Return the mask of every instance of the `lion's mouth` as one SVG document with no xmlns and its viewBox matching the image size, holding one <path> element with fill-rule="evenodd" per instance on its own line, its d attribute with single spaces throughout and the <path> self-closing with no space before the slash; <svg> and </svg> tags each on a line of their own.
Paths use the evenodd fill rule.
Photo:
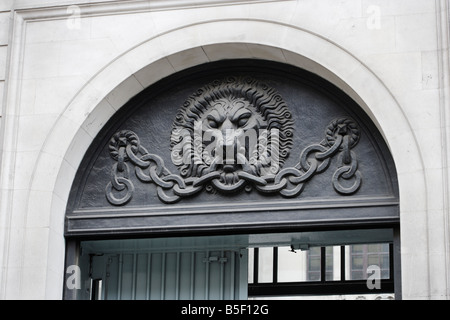
<svg viewBox="0 0 450 320">
<path fill-rule="evenodd" d="M 242 166 L 238 164 L 224 164 L 220 166 L 216 170 L 220 172 L 220 176 L 219 181 L 224 184 L 227 185 L 232 185 L 238 182 L 240 179 L 238 176 L 238 171 L 242 170 Z"/>
<path fill-rule="evenodd" d="M 237 183 L 240 179 L 238 176 L 237 172 L 222 172 L 219 180 L 222 184 L 227 185 L 233 185 Z"/>
<path fill-rule="evenodd" d="M 230 173 L 234 172 L 238 169 L 237 166 L 238 165 L 232 164 L 225 164 L 223 167 L 223 171 L 226 173 Z"/>
</svg>

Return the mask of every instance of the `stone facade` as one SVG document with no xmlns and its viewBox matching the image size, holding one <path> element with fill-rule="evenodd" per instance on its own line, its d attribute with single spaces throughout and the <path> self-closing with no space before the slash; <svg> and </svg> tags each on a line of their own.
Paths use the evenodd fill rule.
<svg viewBox="0 0 450 320">
<path fill-rule="evenodd" d="M 178 71 L 207 62 L 237 58 L 264 59 L 294 65 L 312 72 L 332 82 L 356 101 L 378 127 L 391 151 L 397 168 L 400 192 L 402 287 L 403 299 L 445 299 L 450 297 L 449 166 L 450 111 L 449 28 L 450 5 L 448 0 L 289 0 L 279 1 L 245 0 L 104 1 L 90 0 L 3 0 L 0 4 L 0 103 L 1 107 L 0 232 L 0 299 L 61 299 L 64 279 L 64 217 L 70 190 L 77 169 L 90 144 L 103 126 L 130 98 L 157 81 Z"/>
</svg>

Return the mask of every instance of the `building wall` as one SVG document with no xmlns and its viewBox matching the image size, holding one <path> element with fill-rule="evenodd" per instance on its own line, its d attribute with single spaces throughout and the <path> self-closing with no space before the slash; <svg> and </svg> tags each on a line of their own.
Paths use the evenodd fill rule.
<svg viewBox="0 0 450 320">
<path fill-rule="evenodd" d="M 78 166 L 89 145 L 106 122 L 127 100 L 159 79 L 189 67 L 210 61 L 234 58 L 256 58 L 285 62 L 314 72 L 334 83 L 358 102 L 376 124 L 390 148 L 397 166 L 400 190 L 402 278 L 403 297 L 407 299 L 450 298 L 450 263 L 448 198 L 449 116 L 449 2 L 445 0 L 287 0 L 281 1 L 237 0 L 171 1 L 7 0 L 0 3 L 0 94 L 1 112 L 0 231 L 0 299 L 61 299 L 64 271 L 64 214 L 70 188 Z"/>
</svg>

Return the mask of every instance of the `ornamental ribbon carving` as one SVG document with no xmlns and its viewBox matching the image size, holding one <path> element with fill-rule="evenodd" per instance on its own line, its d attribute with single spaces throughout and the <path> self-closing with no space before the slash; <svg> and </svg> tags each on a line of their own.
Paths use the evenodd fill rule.
<svg viewBox="0 0 450 320">
<path fill-rule="evenodd" d="M 279 194 L 285 197 L 297 197 L 304 189 L 306 184 L 315 174 L 319 174 L 327 170 L 333 157 L 337 157 L 337 168 L 332 177 L 332 185 L 338 194 L 351 195 L 358 191 L 362 182 L 362 176 L 358 168 L 357 156 L 352 150 L 357 144 L 361 135 L 358 126 L 351 118 L 339 118 L 332 121 L 325 130 L 325 138 L 319 143 L 308 146 L 302 152 L 298 162 L 294 167 L 282 168 L 293 144 L 294 123 L 292 116 L 280 95 L 273 89 L 250 78 L 228 78 L 221 81 L 216 81 L 200 89 L 186 100 L 176 117 L 173 125 L 171 139 L 171 161 L 180 169 L 178 174 L 169 171 L 161 157 L 151 153 L 141 145 L 139 138 L 132 130 L 122 130 L 113 135 L 109 143 L 110 155 L 115 162 L 111 170 L 111 180 L 106 187 L 106 199 L 114 206 L 126 205 L 132 198 L 135 188 L 130 178 L 131 170 L 142 183 L 152 183 L 156 185 L 158 198 L 163 202 L 169 204 L 205 191 L 229 194 L 253 190 L 265 194 Z"/>
</svg>

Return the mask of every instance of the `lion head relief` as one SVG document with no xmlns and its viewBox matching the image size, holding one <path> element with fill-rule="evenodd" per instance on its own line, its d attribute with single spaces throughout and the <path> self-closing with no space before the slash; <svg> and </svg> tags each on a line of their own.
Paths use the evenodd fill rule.
<svg viewBox="0 0 450 320">
<path fill-rule="evenodd" d="M 140 142 L 137 134 L 129 130 L 121 130 L 112 136 L 109 143 L 110 155 L 115 162 L 110 170 L 111 180 L 104 189 L 108 202 L 117 206 L 126 204 L 132 198 L 135 188 L 130 175 L 130 165 L 134 167 L 136 176 L 140 182 L 156 184 L 158 198 L 165 203 L 174 203 L 183 198 L 190 197 L 204 190 L 211 192 L 217 191 L 223 194 L 235 194 L 243 188 L 249 192 L 254 189 L 265 194 L 279 194 L 288 198 L 296 197 L 302 192 L 306 184 L 314 175 L 324 172 L 330 165 L 330 161 L 336 154 L 338 167 L 332 176 L 332 184 L 336 192 L 342 195 L 352 195 L 360 189 L 362 181 L 362 175 L 358 168 L 358 160 L 353 148 L 358 144 L 361 134 L 358 124 L 350 118 L 346 117 L 335 118 L 326 128 L 326 138 L 303 149 L 296 165 L 282 168 L 293 145 L 294 119 L 281 96 L 274 88 L 249 77 L 231 77 L 221 80 L 217 80 L 200 88 L 186 100 L 179 110 L 173 123 L 171 135 L 171 159 L 179 171 L 179 175 L 171 172 L 164 164 L 164 159 L 156 154 L 150 153 Z"/>
<path fill-rule="evenodd" d="M 173 124 L 171 139 L 171 152 L 173 164 L 177 165 L 183 178 L 202 177 L 211 172 L 220 173 L 220 183 L 224 186 L 233 186 L 240 182 L 239 173 L 245 173 L 255 177 L 274 175 L 278 172 L 288 156 L 293 143 L 293 118 L 281 96 L 272 88 L 252 78 L 232 77 L 221 80 L 217 80 L 201 88 L 187 99 L 179 111 Z"/>
</svg>

